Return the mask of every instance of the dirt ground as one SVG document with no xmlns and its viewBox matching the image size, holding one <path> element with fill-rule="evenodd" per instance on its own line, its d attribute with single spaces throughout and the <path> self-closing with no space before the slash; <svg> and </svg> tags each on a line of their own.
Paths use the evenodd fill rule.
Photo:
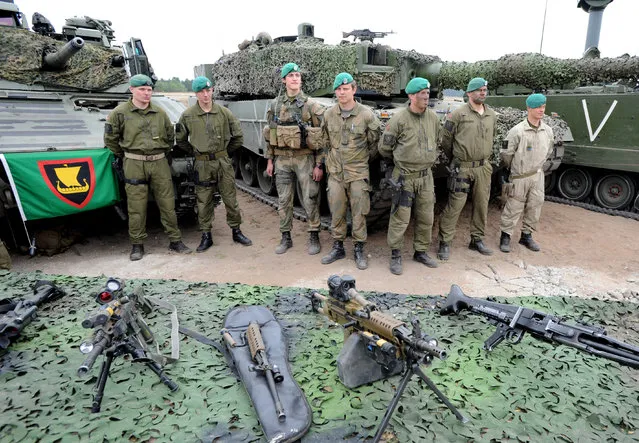
<svg viewBox="0 0 639 443">
<path fill-rule="evenodd" d="M 347 258 L 328 265 L 321 265 L 320 259 L 330 248 L 332 240 L 328 231 L 321 231 L 322 253 L 310 257 L 306 251 L 306 224 L 295 219 L 292 232 L 294 247 L 282 255 L 274 255 L 274 249 L 279 242 L 278 217 L 276 210 L 238 190 L 238 198 L 243 214 L 242 230 L 253 242 L 253 246 L 245 247 L 232 242 L 230 228 L 226 225 L 224 205 L 217 208 L 213 229 L 214 246 L 206 252 L 180 256 L 167 251 L 168 240 L 157 220 L 157 214 L 149 222 L 149 237 L 145 245 L 146 254 L 143 260 L 131 263 L 128 258 L 130 248 L 125 223 L 114 233 L 92 235 L 62 254 L 31 257 L 13 254 L 13 270 L 23 272 L 41 271 L 45 273 L 86 276 L 112 276 L 123 278 L 180 279 L 190 281 L 223 282 L 317 288 L 326 288 L 326 279 L 333 274 L 349 274 L 355 276 L 359 290 L 413 294 L 446 294 L 452 284 L 457 284 L 469 295 L 481 297 L 539 295 L 597 297 L 639 301 L 639 256 L 636 245 L 639 226 L 637 221 L 592 212 L 579 208 L 545 202 L 539 231 L 533 235 L 543 248 L 540 252 L 534 253 L 517 244 L 518 233 L 514 236 L 513 251 L 507 255 L 498 251 L 500 209 L 495 205 L 490 206 L 486 244 L 495 251 L 493 256 L 486 257 L 468 249 L 470 206 L 466 207 L 460 218 L 457 234 L 451 249 L 451 259 L 435 269 L 430 269 L 412 260 L 412 242 L 407 240 L 403 252 L 404 274 L 399 276 L 392 275 L 388 269 L 390 252 L 386 244 L 386 233 L 382 231 L 370 233 L 366 249 L 369 256 L 369 269 L 361 271 L 355 267 L 351 239 L 346 242 Z M 194 250 L 199 243 L 200 235 L 193 220 L 182 223 L 184 242 Z M 430 253 L 436 254 L 437 216 Z M 410 226 L 406 238 L 413 238 Z"/>
</svg>

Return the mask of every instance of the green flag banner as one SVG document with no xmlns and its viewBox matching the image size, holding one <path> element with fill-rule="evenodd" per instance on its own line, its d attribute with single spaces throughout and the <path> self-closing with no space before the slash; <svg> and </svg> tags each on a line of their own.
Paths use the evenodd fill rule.
<svg viewBox="0 0 639 443">
<path fill-rule="evenodd" d="M 113 155 L 108 149 L 0 154 L 0 160 L 4 165 L 23 220 L 30 220 L 57 217 L 96 209 L 113 204 L 119 200 L 119 191 L 117 179 L 112 167 Z"/>
</svg>

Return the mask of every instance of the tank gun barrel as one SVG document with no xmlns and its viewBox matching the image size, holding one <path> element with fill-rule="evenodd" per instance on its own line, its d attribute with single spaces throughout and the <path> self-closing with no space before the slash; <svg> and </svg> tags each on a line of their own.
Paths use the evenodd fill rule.
<svg viewBox="0 0 639 443">
<path fill-rule="evenodd" d="M 79 37 L 75 37 L 64 45 L 60 50 L 46 54 L 43 58 L 43 67 L 46 69 L 63 69 L 71 58 L 84 47 L 84 40 Z"/>
</svg>

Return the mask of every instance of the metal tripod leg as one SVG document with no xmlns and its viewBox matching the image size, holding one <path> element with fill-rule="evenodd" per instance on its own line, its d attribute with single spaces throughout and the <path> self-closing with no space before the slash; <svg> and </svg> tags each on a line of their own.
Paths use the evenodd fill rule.
<svg viewBox="0 0 639 443">
<path fill-rule="evenodd" d="M 461 413 L 450 401 L 436 386 L 425 374 L 419 366 L 419 364 L 414 364 L 412 368 L 412 372 L 417 374 L 428 386 L 435 394 L 440 400 L 443 403 L 448 407 L 458 420 L 465 424 L 470 420 L 461 414 Z"/>
<path fill-rule="evenodd" d="M 107 381 L 110 369 L 114 356 L 112 352 L 107 352 L 105 361 L 103 361 L 98 379 L 96 383 L 96 393 L 93 402 L 91 411 L 94 413 L 100 412 L 101 407 L 101 403 L 103 398 L 105 386 Z"/>
<path fill-rule="evenodd" d="M 164 384 L 173 392 L 178 390 L 179 386 L 172 380 L 166 375 L 158 363 L 154 361 L 151 361 L 146 363 L 146 364 L 153 372 L 157 374 L 162 383 Z"/>
<path fill-rule="evenodd" d="M 378 443 L 381 439 L 381 437 L 390 420 L 399 401 L 402 395 L 404 390 L 411 378 L 413 374 L 412 368 L 407 365 L 407 369 L 400 382 L 400 384 L 389 405 L 374 438 L 373 442 Z"/>
</svg>

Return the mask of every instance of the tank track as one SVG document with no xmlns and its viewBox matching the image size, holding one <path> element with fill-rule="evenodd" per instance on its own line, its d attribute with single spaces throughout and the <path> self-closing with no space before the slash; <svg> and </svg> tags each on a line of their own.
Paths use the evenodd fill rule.
<svg viewBox="0 0 639 443">
<path fill-rule="evenodd" d="M 639 213 L 627 211 L 615 210 L 601 207 L 597 205 L 591 204 L 584 202 L 571 200 L 556 196 L 552 196 L 546 195 L 545 200 L 547 201 L 578 207 L 592 211 L 609 215 L 618 216 L 635 220 L 639 221 Z"/>
</svg>

